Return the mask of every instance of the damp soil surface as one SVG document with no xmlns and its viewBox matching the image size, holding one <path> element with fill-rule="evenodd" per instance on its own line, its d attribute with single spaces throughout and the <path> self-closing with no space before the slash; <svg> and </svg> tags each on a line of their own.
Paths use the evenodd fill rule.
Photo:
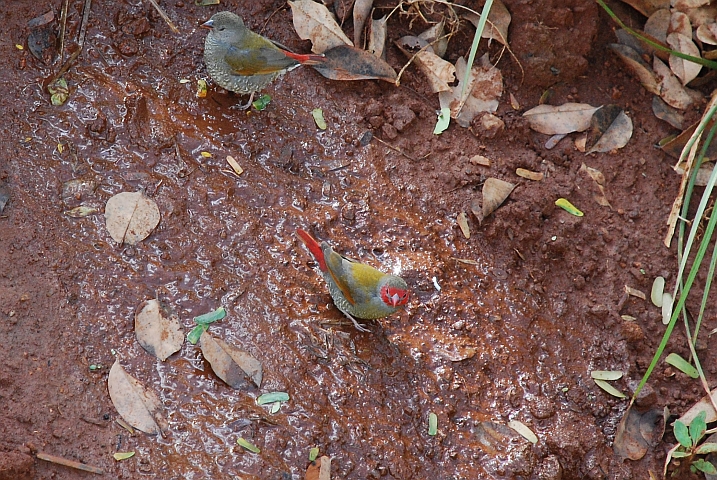
<svg viewBox="0 0 717 480">
<path fill-rule="evenodd" d="M 615 40 L 612 21 L 589 0 L 508 1 L 512 56 L 493 45 L 488 50 L 504 75 L 505 89 L 497 114 L 505 128 L 451 127 L 439 137 L 432 133 L 439 102 L 416 69 L 408 67 L 399 87 L 376 81 L 329 81 L 310 68 L 295 69 L 266 88 L 273 101 L 262 113 L 231 108 L 247 100 L 221 90 L 209 80 L 207 97 L 196 97 L 196 80 L 208 77 L 201 57 L 205 32 L 198 26 L 219 9 L 236 11 L 250 27 L 296 51 L 308 52 L 311 45 L 296 38 L 287 6 L 277 1 L 227 1 L 205 8 L 190 0 L 160 1 L 180 32 L 174 34 L 146 1 L 93 2 L 81 54 L 65 75 L 71 93 L 65 106 L 52 106 L 45 85 L 62 63 L 53 59 L 62 2 L 8 1 L 2 11 L 0 194 L 9 199 L 0 216 L 0 479 L 71 479 L 97 476 L 37 459 L 38 451 L 101 468 L 106 478 L 200 479 L 204 478 L 303 479 L 312 446 L 332 459 L 332 479 L 560 479 L 645 478 L 661 471 L 670 437 L 658 443 L 638 462 L 614 456 L 612 444 L 627 402 L 607 395 L 590 380 L 591 370 L 621 370 L 625 376 L 614 385 L 629 394 L 644 372 L 663 332 L 659 310 L 648 302 L 654 277 L 674 279 L 676 249 L 663 246 L 667 216 L 679 187 L 672 159 L 653 146 L 675 130 L 652 115 L 651 99 L 606 47 Z M 294 233 L 299 227 L 330 243 L 341 253 L 404 277 L 414 293 L 405 311 L 367 324 L 372 333 L 357 332 L 333 305 L 316 265 Z M 214 374 L 197 346 L 188 343 L 163 363 L 146 352 L 135 340 L 134 317 L 138 304 L 157 297 L 189 332 L 195 316 L 225 306 L 227 317 L 209 327 L 212 334 L 260 359 L 265 372 L 262 387 L 230 388 Z M 620 151 L 585 156 L 568 137 L 548 151 L 545 136 L 529 130 L 520 114 L 550 92 L 549 103 L 618 104 L 636 125 L 632 140 Z M 122 428 L 107 389 L 108 371 L 115 361 L 159 397 L 170 426 L 162 437 Z M 134 246 L 117 244 L 107 233 L 103 212 L 107 199 L 122 191 L 142 191 L 159 205 L 162 220 L 150 237 Z M 641 398 L 640 408 L 663 408 L 680 415 L 701 396 L 699 385 L 661 362 Z M 470 212 L 489 176 L 517 184 L 504 206 L 481 222 Z M 68 53 L 76 50 L 83 1 L 68 2 Z M 275 413 L 254 403 L 259 393 L 284 390 L 291 398 Z M 466 24 L 451 42 L 447 59 L 466 54 L 474 32 Z M 583 163 L 604 173 L 608 207 L 598 204 L 596 183 L 580 169 Z M 395 15 L 388 28 L 392 40 L 408 33 L 412 17 Z M 700 347 L 709 381 L 717 374 L 710 337 Z M 512 420 L 524 423 L 539 437 L 533 445 L 504 426 Z M 563 196 L 586 214 L 577 218 L 554 205 Z M 529 181 L 515 175 L 517 167 L 545 173 L 543 181 Z M 28 27 L 28 22 L 52 9 L 56 17 L 44 27 Z M 638 25 L 645 20 L 627 7 L 614 6 L 620 16 Z M 407 59 L 391 46 L 386 60 L 398 70 Z M 310 112 L 321 107 L 329 127 L 319 131 Z M 680 331 L 667 348 L 688 357 Z M 80 205 L 97 212 L 78 219 L 64 213 Z M 472 236 L 465 238 L 455 220 L 465 211 Z M 252 454 L 235 443 L 242 436 L 262 450 Z M 625 285 L 648 293 L 648 301 L 625 295 Z M 236 177 L 225 161 L 230 154 L 245 171 Z M 437 435 L 428 435 L 429 413 L 437 414 Z M 470 162 L 476 154 L 491 159 L 490 167 Z M 130 451 L 136 456 L 115 462 L 113 453 Z M 413 32 L 426 28 L 414 17 Z M 696 120 L 701 105 L 685 115 Z"/>
</svg>

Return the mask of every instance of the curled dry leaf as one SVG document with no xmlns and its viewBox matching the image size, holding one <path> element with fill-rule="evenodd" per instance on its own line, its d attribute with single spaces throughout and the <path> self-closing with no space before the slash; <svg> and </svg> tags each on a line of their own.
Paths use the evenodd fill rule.
<svg viewBox="0 0 717 480">
<path fill-rule="evenodd" d="M 470 228 L 468 222 L 467 217 L 465 212 L 460 212 L 457 217 L 457 223 L 463 234 L 466 239 L 469 239 L 471 235 Z"/>
<path fill-rule="evenodd" d="M 711 45 L 717 45 L 717 23 L 706 23 L 699 26 L 696 30 L 696 35 L 697 39 L 704 43 Z"/>
<path fill-rule="evenodd" d="M 371 20 L 368 46 L 367 50 L 378 58 L 385 59 L 385 51 L 387 36 L 387 21 L 388 17 L 385 16 L 380 19 L 375 20 Z"/>
<path fill-rule="evenodd" d="M 415 63 L 421 72 L 427 79 L 431 89 L 434 93 L 448 91 L 452 88 L 448 85 L 455 80 L 456 67 L 452 64 L 436 55 L 426 41 L 414 36 L 406 36 L 399 39 L 396 44 L 403 53 L 410 58 L 415 55 Z M 425 47 L 425 50 L 419 50 L 414 52 L 413 49 L 421 49 Z"/>
<path fill-rule="evenodd" d="M 594 198 L 598 204 L 602 206 L 606 206 L 611 207 L 611 206 L 605 195 L 605 191 L 604 187 L 605 183 L 605 178 L 603 174 L 599 170 L 589 167 L 583 162 L 580 169 L 581 172 L 586 172 L 590 176 L 597 186 L 600 193 L 599 195 L 595 195 Z"/>
<path fill-rule="evenodd" d="M 557 106 L 549 105 L 539 105 L 525 112 L 523 116 L 527 119 L 530 126 L 533 130 L 549 135 L 564 134 L 583 131 L 590 127 L 591 119 L 593 115 L 600 107 L 594 107 L 588 104 L 570 103 Z"/>
<path fill-rule="evenodd" d="M 610 44 L 610 48 L 615 51 L 623 62 L 646 90 L 656 95 L 660 95 L 661 92 L 658 78 L 650 67 L 634 49 L 628 46 L 619 44 Z"/>
<path fill-rule="evenodd" d="M 376 79 L 394 83 L 397 77 L 396 73 L 388 63 L 366 51 L 347 45 L 343 45 L 332 48 L 324 53 L 326 61 L 319 65 L 313 66 L 320 74 L 327 78 L 346 81 L 369 79 Z"/>
<path fill-rule="evenodd" d="M 184 333 L 176 315 L 169 315 L 157 299 L 145 300 L 139 307 L 135 315 L 135 331 L 136 337 L 141 346 L 149 353 L 163 361 L 171 355 L 181 349 L 184 339 Z"/>
<path fill-rule="evenodd" d="M 323 53 L 331 48 L 343 45 L 348 45 L 353 46 L 351 40 L 346 36 L 330 11 L 323 4 L 309 0 L 297 0 L 288 2 L 292 10 L 294 28 L 301 39 L 306 40 L 312 40 L 312 53 Z"/>
<path fill-rule="evenodd" d="M 648 449 L 658 444 L 664 433 L 665 427 L 665 415 L 663 410 L 654 409 L 641 413 L 634 409 L 629 407 L 625 413 L 617 429 L 613 446 L 613 450 L 618 457 L 624 459 L 639 460 L 644 456 Z"/>
<path fill-rule="evenodd" d="M 168 423 L 164 416 L 159 398 L 155 393 L 147 389 L 137 380 L 126 372 L 117 360 L 110 369 L 108 380 L 108 388 L 111 400 L 120 416 L 129 424 L 135 428 L 149 434 L 158 434 L 168 429 Z"/>
<path fill-rule="evenodd" d="M 156 203 L 141 192 L 122 192 L 110 198 L 107 203 L 105 208 L 106 226 L 112 238 L 117 242 L 133 245 L 147 238 L 160 221 L 160 212 Z"/>
<path fill-rule="evenodd" d="M 566 137 L 566 134 L 555 134 L 557 135 L 552 135 L 546 142 L 544 146 L 546 150 L 550 150 L 556 147 L 562 139 Z"/>
<path fill-rule="evenodd" d="M 480 220 L 488 216 L 498 208 L 508 197 L 515 187 L 515 184 L 495 178 L 487 178 L 483 186 L 482 191 L 483 202 L 482 205 L 482 217 Z"/>
<path fill-rule="evenodd" d="M 659 94 L 664 101 L 669 105 L 680 110 L 684 110 L 694 102 L 683 86 L 680 81 L 662 61 L 658 58 L 654 56 L 653 65 L 653 69 L 657 77 L 659 88 Z"/>
<path fill-rule="evenodd" d="M 520 177 L 535 181 L 539 181 L 543 180 L 544 176 L 543 172 L 536 172 L 521 168 L 516 168 L 516 175 L 520 176 Z"/>
<path fill-rule="evenodd" d="M 463 82 L 467 66 L 464 58 L 460 57 L 456 63 L 456 75 L 459 83 L 448 91 L 439 93 L 439 100 L 441 108 L 450 108 L 452 117 L 464 128 L 468 128 L 475 116 L 482 112 L 495 112 L 498 107 L 499 100 L 503 92 L 503 81 L 501 71 L 491 64 L 486 53 L 472 68 L 469 77 L 468 84 L 464 90 Z"/>
<path fill-rule="evenodd" d="M 200 347 L 204 356 L 211 365 L 215 374 L 233 388 L 237 389 L 241 388 L 247 384 L 247 379 L 251 380 L 257 388 L 261 386 L 262 376 L 262 364 L 255 358 L 249 354 L 227 343 L 220 339 L 212 337 L 209 333 L 205 331 L 200 338 Z"/>
<path fill-rule="evenodd" d="M 633 125 L 631 120 L 619 106 L 615 105 L 607 105 L 595 112 L 592 118 L 586 146 L 590 147 L 587 153 L 602 152 L 607 152 L 621 148 L 625 146 L 631 137 L 633 132 Z"/>
<path fill-rule="evenodd" d="M 674 55 L 670 55 L 669 60 L 669 64 L 671 69 L 684 85 L 686 85 L 698 76 L 702 68 L 699 64 L 680 58 Z M 667 43 L 672 49 L 694 57 L 701 57 L 700 53 L 697 47 L 694 43 L 691 38 L 679 33 L 670 33 L 667 38 Z"/>
<path fill-rule="evenodd" d="M 482 38 L 493 39 L 506 46 L 508 45 L 508 29 L 511 22 L 511 17 L 510 13 L 504 4 L 499 0 L 494 0 L 488 15 L 488 21 L 481 36 Z M 472 12 L 467 12 L 464 17 L 468 20 L 477 28 L 480 16 Z"/>
<path fill-rule="evenodd" d="M 435 54 L 442 58 L 445 54 L 448 44 L 448 37 L 443 37 L 445 21 L 443 20 L 432 26 L 432 27 L 418 35 L 418 38 L 425 41 L 430 44 Z"/>
<path fill-rule="evenodd" d="M 354 35 L 354 45 L 361 45 L 361 38 L 366 21 L 368 18 L 372 9 L 373 4 L 373 0 L 356 0 L 354 4 L 353 13 Z"/>
</svg>

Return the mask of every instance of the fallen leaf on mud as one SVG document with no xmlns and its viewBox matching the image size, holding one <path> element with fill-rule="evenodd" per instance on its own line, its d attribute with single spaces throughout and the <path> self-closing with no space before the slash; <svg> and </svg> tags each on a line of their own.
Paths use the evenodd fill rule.
<svg viewBox="0 0 717 480">
<path fill-rule="evenodd" d="M 312 110 L 312 116 L 317 126 L 320 130 L 325 130 L 327 129 L 327 125 L 323 115 L 323 111 L 321 108 L 317 108 Z"/>
<path fill-rule="evenodd" d="M 691 81 L 698 76 L 703 66 L 681 58 L 674 55 L 670 55 L 669 60 L 669 64 L 671 69 L 685 86 Z M 701 56 L 699 50 L 690 37 L 688 37 L 680 33 L 674 32 L 667 35 L 667 44 L 674 50 L 690 56 L 697 57 Z"/>
<path fill-rule="evenodd" d="M 449 84 L 455 81 L 456 67 L 452 64 L 436 55 L 426 41 L 414 36 L 405 36 L 395 42 L 398 48 L 409 58 L 415 57 L 414 62 L 418 68 L 428 81 L 431 91 L 435 93 L 448 91 L 452 90 Z"/>
<path fill-rule="evenodd" d="M 438 420 L 437 416 L 434 412 L 430 412 L 429 415 L 429 420 L 428 435 L 430 436 L 434 436 L 437 434 Z"/>
<path fill-rule="evenodd" d="M 249 354 L 237 348 L 211 336 L 208 332 L 204 332 L 201 336 L 200 341 L 200 347 L 205 358 L 210 364 L 215 374 L 233 388 L 238 389 L 247 384 L 247 377 L 258 387 L 261 387 L 262 375 L 262 364 L 256 359 Z"/>
<path fill-rule="evenodd" d="M 531 429 L 521 422 L 516 420 L 508 421 L 508 427 L 509 427 L 518 433 L 532 444 L 537 444 L 538 438 L 535 434 Z"/>
<path fill-rule="evenodd" d="M 589 128 L 592 116 L 601 107 L 594 107 L 587 104 L 567 103 L 559 106 L 547 105 L 539 105 L 529 110 L 523 114 L 529 124 L 531 129 L 547 135 L 564 134 L 583 131 Z"/>
<path fill-rule="evenodd" d="M 515 184 L 494 178 L 487 178 L 482 189 L 482 217 L 478 219 L 481 221 L 495 211 L 508 197 L 515 187 Z"/>
<path fill-rule="evenodd" d="M 668 34 L 677 33 L 682 35 L 688 38 L 692 38 L 692 28 L 690 20 L 688 15 L 679 10 L 675 10 L 671 12 L 670 21 L 668 29 Z M 666 37 L 666 41 L 669 36 Z"/>
<path fill-rule="evenodd" d="M 650 36 L 654 39 L 666 45 L 666 40 L 671 21 L 672 14 L 669 9 L 659 9 L 652 14 L 647 20 L 643 29 L 644 33 Z"/>
<path fill-rule="evenodd" d="M 324 52 L 326 61 L 319 65 L 314 65 L 313 68 L 326 78 L 343 81 L 348 81 L 370 79 L 382 80 L 391 83 L 395 83 L 397 77 L 396 73 L 388 63 L 366 51 L 347 45 L 342 45 L 330 49 Z"/>
<path fill-rule="evenodd" d="M 135 318 L 135 331 L 136 337 L 141 346 L 149 353 L 163 361 L 174 353 L 180 350 L 184 340 L 184 333 L 181 327 L 177 316 L 168 314 L 157 299 L 143 301 L 138 308 Z"/>
<path fill-rule="evenodd" d="M 626 398 L 626 395 L 620 391 L 610 384 L 603 380 L 598 379 L 594 379 L 595 384 L 597 385 L 606 392 L 611 395 L 621 399 Z"/>
<path fill-rule="evenodd" d="M 634 49 L 628 46 L 619 44 L 609 44 L 610 48 L 615 51 L 623 62 L 648 92 L 650 92 L 656 95 L 660 95 L 661 91 L 659 84 L 659 80 L 652 69 Z"/>
<path fill-rule="evenodd" d="M 508 31 L 511 20 L 511 14 L 503 3 L 499 0 L 494 0 L 488 15 L 488 20 L 482 33 L 481 38 L 494 39 L 504 45 L 508 46 Z M 480 16 L 472 12 L 468 12 L 463 16 L 468 20 L 477 28 Z"/>
<path fill-rule="evenodd" d="M 597 152 L 601 153 L 608 152 L 624 147 L 632 136 L 633 130 L 633 125 L 631 120 L 619 106 L 611 104 L 597 110 L 591 119 L 590 128 L 588 133 L 586 147 L 590 147 L 587 153 L 593 153 Z"/>
<path fill-rule="evenodd" d="M 330 472 L 331 466 L 331 460 L 328 456 L 323 456 L 316 460 L 311 462 L 306 471 L 305 475 L 304 480 L 330 480 L 331 478 Z"/>
<path fill-rule="evenodd" d="M 706 423 L 711 423 L 717 421 L 717 415 L 708 396 L 705 395 L 694 405 L 683 414 L 678 420 L 684 424 L 687 425 L 691 424 L 695 417 L 702 412 L 706 412 Z M 717 402 L 717 387 L 710 392 L 711 397 Z"/>
<path fill-rule="evenodd" d="M 198 342 L 203 333 L 208 330 L 208 325 L 214 322 L 225 318 L 226 314 L 224 307 L 219 307 L 213 311 L 198 316 L 193 319 L 197 326 L 193 328 L 187 336 L 187 341 L 194 345 Z"/>
<path fill-rule="evenodd" d="M 641 13 L 646 17 L 648 17 L 658 9 L 666 9 L 670 8 L 670 0 L 624 0 L 624 2 L 631 6 Z"/>
<path fill-rule="evenodd" d="M 270 104 L 271 100 L 271 96 L 267 94 L 262 94 L 261 96 L 251 103 L 251 105 L 254 109 L 258 111 L 262 111 L 266 109 L 266 107 Z"/>
<path fill-rule="evenodd" d="M 439 110 L 437 121 L 433 131 L 433 135 L 438 135 L 444 132 L 449 127 L 450 123 L 450 109 L 446 108 L 441 108 L 440 112 Z"/>
<path fill-rule="evenodd" d="M 242 174 L 244 170 L 243 169 L 236 161 L 232 156 L 227 156 L 226 159 L 227 163 L 231 166 L 234 173 L 238 176 Z"/>
<path fill-rule="evenodd" d="M 107 203 L 105 208 L 106 226 L 113 240 L 121 244 L 126 243 L 132 246 L 145 239 L 159 223 L 160 215 L 159 209 L 156 203 L 141 192 L 122 192 L 110 198 Z"/>
<path fill-rule="evenodd" d="M 671 294 L 668 292 L 663 292 L 662 305 L 661 309 L 662 313 L 662 323 L 665 325 L 669 324 L 672 314 L 673 299 Z"/>
<path fill-rule="evenodd" d="M 385 59 L 385 51 L 387 36 L 387 21 L 388 17 L 386 15 L 380 19 L 374 20 L 372 19 L 367 51 L 379 58 Z"/>
<path fill-rule="evenodd" d="M 266 393 L 259 396 L 256 400 L 256 404 L 260 406 L 271 403 L 280 402 L 285 402 L 290 399 L 289 394 L 285 392 L 272 392 L 270 393 Z"/>
<path fill-rule="evenodd" d="M 600 380 L 609 381 L 613 381 L 622 378 L 624 372 L 618 371 L 594 370 L 590 372 L 591 378 Z"/>
<path fill-rule="evenodd" d="M 678 354 L 672 352 L 665 358 L 665 362 L 681 371 L 683 373 L 687 375 L 692 378 L 699 378 L 699 374 L 696 368 L 690 363 Z"/>
<path fill-rule="evenodd" d="M 66 215 L 73 218 L 83 218 L 89 215 L 98 211 L 97 209 L 93 207 L 83 206 L 79 206 L 63 212 Z"/>
<path fill-rule="evenodd" d="M 699 26 L 696 31 L 696 37 L 702 42 L 711 45 L 717 45 L 717 23 L 706 23 Z"/>
<path fill-rule="evenodd" d="M 584 216 L 584 213 L 572 204 L 571 202 L 564 198 L 560 198 L 555 201 L 555 205 L 561 208 L 572 215 L 580 217 Z"/>
<path fill-rule="evenodd" d="M 448 91 L 439 93 L 439 101 L 441 108 L 451 108 L 451 117 L 456 119 L 461 127 L 468 128 L 476 115 L 482 112 L 492 113 L 497 111 L 499 100 L 503 92 L 503 85 L 502 72 L 490 63 L 487 53 L 472 67 L 469 77 L 468 82 L 464 89 L 463 82 L 467 66 L 464 57 L 458 58 L 455 68 L 455 72 L 459 82 Z"/>
<path fill-rule="evenodd" d="M 418 38 L 425 41 L 430 44 L 433 52 L 440 57 L 443 58 L 447 49 L 448 43 L 448 37 L 444 37 L 444 30 L 445 20 L 443 20 L 432 26 L 432 27 L 418 35 Z"/>
<path fill-rule="evenodd" d="M 129 424 L 139 430 L 149 434 L 159 434 L 168 428 L 168 424 L 163 414 L 160 401 L 155 393 L 147 389 L 137 380 L 126 372 L 117 360 L 111 368 L 108 377 L 108 388 L 111 400 L 120 416 Z"/>
<path fill-rule="evenodd" d="M 373 0 L 356 0 L 354 5 L 353 12 L 354 43 L 354 45 L 361 45 L 361 38 L 366 21 L 370 14 L 373 4 Z"/>
<path fill-rule="evenodd" d="M 641 413 L 629 406 L 617 428 L 613 449 L 617 457 L 624 459 L 639 460 L 645 455 L 648 449 L 658 444 L 664 433 L 666 416 L 664 410 L 654 409 Z"/>
<path fill-rule="evenodd" d="M 320 451 L 318 447 L 313 447 L 310 449 L 309 456 L 309 461 L 312 462 L 317 458 Z"/>
<path fill-rule="evenodd" d="M 625 284 L 624 289 L 624 290 L 628 295 L 633 296 L 639 298 L 643 300 L 646 300 L 646 294 L 641 291 L 633 288 Z"/>
<path fill-rule="evenodd" d="M 675 158 L 680 158 L 680 154 L 698 126 L 699 122 L 696 122 L 692 125 L 668 142 L 661 146 L 661 150 Z M 717 158 L 717 142 L 711 142 L 705 154 L 705 161 L 713 160 Z M 714 120 L 709 122 L 705 128 L 705 131 L 709 131 L 714 125 Z"/>
<path fill-rule="evenodd" d="M 557 146 L 560 141 L 567 136 L 565 135 L 567 134 L 555 134 L 557 135 L 552 135 L 546 142 L 544 146 L 546 150 L 550 150 L 556 146 Z"/>
<path fill-rule="evenodd" d="M 602 206 L 606 206 L 611 207 L 611 206 L 605 195 L 605 191 L 604 187 L 605 181 L 604 175 L 599 170 L 589 167 L 583 162 L 580 169 L 581 172 L 586 172 L 596 184 L 600 192 L 600 194 L 593 197 L 596 201 L 596 202 Z"/>
<path fill-rule="evenodd" d="M 48 91 L 51 95 L 51 104 L 55 106 L 61 106 L 66 102 L 68 98 L 70 93 L 68 85 L 66 81 L 62 76 L 48 86 Z"/>
<path fill-rule="evenodd" d="M 471 234 L 466 214 L 465 212 L 460 212 L 457 217 L 457 223 L 466 239 L 469 239 Z"/>
<path fill-rule="evenodd" d="M 576 150 L 577 150 L 582 153 L 585 153 L 586 149 L 587 137 L 587 133 L 583 133 L 575 139 L 574 143 Z"/>
<path fill-rule="evenodd" d="M 514 440 L 520 438 L 514 430 L 503 424 L 487 421 L 478 423 L 472 430 L 478 441 L 478 447 L 487 454 L 493 457 L 505 454 L 509 449 L 509 444 Z"/>
<path fill-rule="evenodd" d="M 199 79 L 197 82 L 196 98 L 205 98 L 207 95 L 207 83 L 205 79 Z"/>
<path fill-rule="evenodd" d="M 469 160 L 471 164 L 476 165 L 480 165 L 490 167 L 491 163 L 490 159 L 481 155 L 473 155 Z"/>
<path fill-rule="evenodd" d="M 509 96 L 511 108 L 516 111 L 521 109 L 521 105 L 513 94 L 514 93 L 510 93 Z"/>
<path fill-rule="evenodd" d="M 516 175 L 520 177 L 535 181 L 540 181 L 544 179 L 544 174 L 541 172 L 536 172 L 521 168 L 516 168 Z"/>
<path fill-rule="evenodd" d="M 659 308 L 662 308 L 662 303 L 665 284 L 665 280 L 663 276 L 659 276 L 654 279 L 651 291 L 651 300 L 654 305 Z"/>
<path fill-rule="evenodd" d="M 247 450 L 253 453 L 259 454 L 262 451 L 252 443 L 240 436 L 237 440 L 237 444 Z"/>
<path fill-rule="evenodd" d="M 129 451 L 131 452 L 117 452 L 113 454 L 113 458 L 117 461 L 120 461 L 128 459 L 134 456 L 135 452 L 133 451 Z"/>
<path fill-rule="evenodd" d="M 658 96 L 653 96 L 652 109 L 654 114 L 657 118 L 666 122 L 676 128 L 681 130 L 684 119 L 683 115 L 676 109 L 668 105 Z"/>
<path fill-rule="evenodd" d="M 339 25 L 336 21 L 334 16 L 323 4 L 309 0 L 297 0 L 288 2 L 292 10 L 294 29 L 302 40 L 311 40 L 312 44 L 312 52 L 318 54 L 323 53 L 332 48 L 342 45 L 348 45 L 353 46 L 352 42 L 344 33 Z"/>
<path fill-rule="evenodd" d="M 653 60 L 653 69 L 656 75 L 658 82 L 659 89 L 658 93 L 667 104 L 677 109 L 684 110 L 694 102 L 685 89 L 680 81 L 662 61 L 655 56 Z"/>
</svg>

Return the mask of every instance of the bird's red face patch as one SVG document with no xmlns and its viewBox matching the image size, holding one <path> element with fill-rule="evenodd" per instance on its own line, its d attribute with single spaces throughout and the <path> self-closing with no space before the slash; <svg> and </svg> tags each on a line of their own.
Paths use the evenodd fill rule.
<svg viewBox="0 0 717 480">
<path fill-rule="evenodd" d="M 385 285 L 380 289 L 380 294 L 382 301 L 386 304 L 391 306 L 395 308 L 396 307 L 404 305 L 408 302 L 409 297 L 409 293 L 407 290 L 386 285 Z"/>
</svg>

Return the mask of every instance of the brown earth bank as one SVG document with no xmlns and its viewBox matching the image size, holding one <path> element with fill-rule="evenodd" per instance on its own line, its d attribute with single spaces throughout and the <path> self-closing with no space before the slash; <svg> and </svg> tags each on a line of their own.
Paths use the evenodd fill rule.
<svg viewBox="0 0 717 480">
<path fill-rule="evenodd" d="M 0 44 L 0 109 L 4 114 L 0 152 L 0 195 L 10 196 L 0 221 L 0 479 L 90 478 L 97 476 L 36 459 L 38 451 L 102 468 L 107 478 L 304 478 L 311 446 L 332 458 L 332 478 L 459 479 L 491 478 L 560 479 L 645 478 L 659 473 L 673 438 L 669 435 L 638 461 L 622 461 L 612 453 L 615 430 L 628 404 L 601 391 L 589 377 L 592 370 L 621 370 L 626 375 L 614 385 L 630 393 L 645 370 L 664 331 L 659 310 L 647 301 L 625 296 L 624 285 L 648 292 L 656 275 L 674 280 L 676 250 L 663 247 L 667 216 L 680 185 L 671 159 L 654 146 L 675 129 L 653 117 L 650 97 L 606 46 L 614 41 L 613 24 L 591 1 L 505 2 L 512 16 L 509 40 L 514 57 L 493 45 L 488 49 L 504 76 L 505 90 L 496 115 L 506 124 L 503 130 L 451 127 L 440 136 L 432 135 L 438 101 L 415 68 L 406 69 L 400 88 L 375 81 L 343 82 L 327 80 L 308 67 L 292 71 L 266 88 L 273 101 L 263 113 L 229 108 L 246 100 L 209 84 L 207 98 L 196 98 L 196 80 L 208 77 L 201 57 L 205 32 L 197 26 L 221 9 L 239 13 L 251 28 L 302 53 L 311 47 L 295 35 L 288 6 L 276 1 L 225 1 L 211 8 L 174 0 L 161 3 L 181 33 L 173 34 L 148 2 L 93 2 L 83 52 L 66 75 L 71 94 L 65 106 L 52 106 L 43 86 L 61 65 L 36 59 L 27 49 L 28 21 L 50 10 L 56 12 L 48 33 L 57 33 L 62 2 L 10 2 L 2 8 L 4 39 Z M 141 301 L 157 297 L 178 317 L 187 332 L 195 325 L 191 318 L 224 305 L 229 315 L 209 331 L 250 353 L 264 364 L 262 388 L 232 389 L 216 377 L 196 346 L 187 343 L 164 363 L 147 354 L 134 339 L 134 313 Z M 359 333 L 341 316 L 294 230 L 304 228 L 342 253 L 405 277 L 414 294 L 404 312 L 367 324 L 373 333 Z M 521 115 L 550 88 L 550 103 L 618 104 L 636 126 L 629 144 L 615 153 L 584 155 L 569 137 L 548 151 L 545 136 L 531 131 Z M 170 426 L 162 438 L 123 429 L 107 392 L 107 374 L 114 360 L 159 396 Z M 148 239 L 134 246 L 118 245 L 107 233 L 102 212 L 108 199 L 121 191 L 141 191 L 157 202 L 163 219 Z M 699 384 L 661 362 L 639 403 L 641 409 L 666 407 L 680 415 L 702 396 Z M 469 213 L 470 239 L 465 239 L 455 221 L 459 212 L 469 212 L 488 176 L 518 184 L 504 205 L 481 223 Z M 391 40 L 428 26 L 410 15 L 397 15 L 388 25 Z M 269 391 L 287 391 L 292 398 L 273 416 L 254 399 Z M 465 24 L 449 45 L 450 62 L 467 53 L 474 30 Z M 583 164 L 603 172 L 609 207 L 597 204 L 595 182 L 580 169 Z M 710 337 L 697 347 L 710 382 L 717 372 Z M 533 446 L 503 426 L 513 419 L 528 425 L 540 440 Z M 68 33 L 74 39 L 81 21 L 81 2 L 69 2 Z M 586 214 L 578 218 L 555 206 L 558 197 L 568 198 Z M 683 334 L 677 329 L 667 349 L 689 357 Z M 62 213 L 81 204 L 99 212 L 77 220 Z M 645 20 L 627 7 L 613 5 L 619 16 L 638 25 Z M 226 156 L 231 154 L 245 170 L 239 178 L 227 173 Z M 537 183 L 515 176 L 516 167 L 545 173 Z M 322 108 L 329 128 L 318 131 L 311 115 L 313 108 Z M 397 71 L 407 59 L 393 46 L 386 59 Z M 240 436 L 262 448 L 252 455 L 235 444 Z M 438 435 L 427 435 L 430 412 L 438 416 Z M 491 167 L 470 163 L 476 153 L 491 159 Z M 133 459 L 116 462 L 113 453 L 135 451 Z M 705 328 L 713 329 L 714 309 L 709 307 Z M 696 120 L 702 105 L 686 114 Z M 522 106 L 514 111 L 509 94 Z"/>
</svg>

